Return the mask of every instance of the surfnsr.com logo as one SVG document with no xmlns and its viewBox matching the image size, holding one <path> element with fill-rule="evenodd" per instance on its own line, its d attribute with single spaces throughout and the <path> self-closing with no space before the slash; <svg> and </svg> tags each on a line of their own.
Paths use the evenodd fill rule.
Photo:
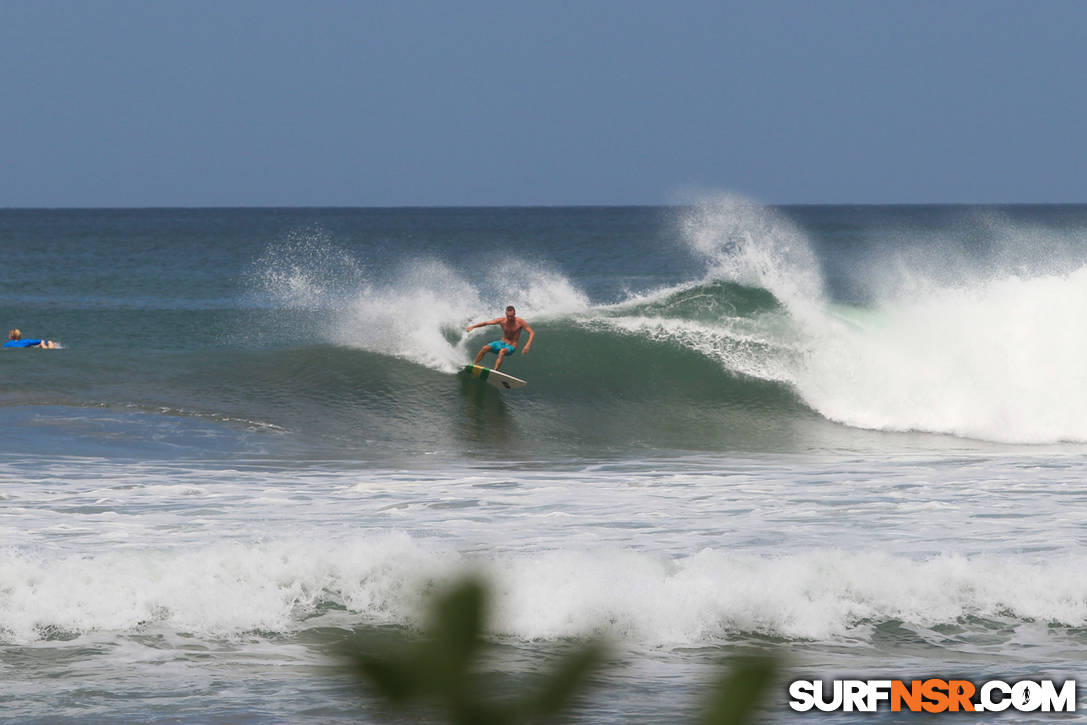
<svg viewBox="0 0 1087 725">
<path fill-rule="evenodd" d="M 1076 708 L 1076 682 L 1068 679 L 1059 684 L 1052 680 L 1022 680 L 1014 682 L 991 680 L 979 684 L 966 680 L 947 680 L 932 678 L 923 680 L 835 680 L 827 682 L 819 680 L 795 680 L 789 686 L 789 705 L 794 711 L 805 712 L 815 709 L 820 711 L 875 712 L 886 706 L 893 712 L 903 711 L 932 713 L 955 712 L 1001 712 L 1009 709 L 1021 712 L 1074 712 Z"/>
</svg>

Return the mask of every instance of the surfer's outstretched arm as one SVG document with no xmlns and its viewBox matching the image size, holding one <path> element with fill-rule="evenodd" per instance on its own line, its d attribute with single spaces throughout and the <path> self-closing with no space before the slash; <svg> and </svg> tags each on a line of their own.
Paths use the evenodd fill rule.
<svg viewBox="0 0 1087 725">
<path fill-rule="evenodd" d="M 497 318 L 492 320 L 473 324 L 467 327 L 465 331 L 470 331 L 476 328 L 491 325 L 500 324 L 504 318 Z"/>
</svg>

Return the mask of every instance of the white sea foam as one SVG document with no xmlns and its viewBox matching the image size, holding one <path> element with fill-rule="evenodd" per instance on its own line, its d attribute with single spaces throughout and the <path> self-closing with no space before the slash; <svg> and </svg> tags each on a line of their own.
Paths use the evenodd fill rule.
<svg viewBox="0 0 1087 725">
<path fill-rule="evenodd" d="M 599 631 L 640 646 L 708 645 L 737 633 L 757 633 L 794 639 L 827 640 L 865 636 L 866 626 L 897 619 L 918 630 L 972 616 L 1010 621 L 1040 620 L 1075 627 L 1087 622 L 1087 560 L 1043 563 L 1005 556 L 943 556 L 920 561 L 881 553 L 846 553 L 829 549 L 776 557 L 709 549 L 678 560 L 624 550 L 568 550 L 474 559 L 404 535 L 378 535 L 323 542 L 298 540 L 204 545 L 193 550 L 115 551 L 92 557 L 55 557 L 8 551 L 0 556 L 0 632 L 6 641 L 29 642 L 55 632 L 138 631 L 153 625 L 202 636 L 230 636 L 252 631 L 287 632 L 321 624 L 315 617 L 319 603 L 342 605 L 359 622 L 419 625 L 423 590 L 462 572 L 479 569 L 491 580 L 496 598 L 492 632 L 525 639 L 560 638 Z"/>
<path fill-rule="evenodd" d="M 796 387 L 810 404 L 831 419 L 867 428 L 936 431 L 990 440 L 1020 443 L 1087 441 L 1087 338 L 1082 332 L 1087 313 L 1087 267 L 1070 273 L 1030 278 L 1007 277 L 960 287 L 930 287 L 912 297 L 881 301 L 860 326 L 829 323 L 817 337 L 806 365 L 797 376 Z"/>
<path fill-rule="evenodd" d="M 51 559 L 9 550 L 0 556 L 0 580 L 6 584 L 0 595 L 0 630 L 4 638 L 19 642 L 31 641 L 52 631 L 85 632 L 94 630 L 135 631 L 161 622 L 178 631 L 209 636 L 227 636 L 252 630 L 291 631 L 312 614 L 317 602 L 333 600 L 378 622 L 391 618 L 410 619 L 419 593 L 418 578 L 434 573 L 442 559 L 402 536 L 391 535 L 321 546 L 310 541 L 287 541 L 248 545 L 233 543 L 211 544 L 183 551 L 116 551 L 93 556 L 65 556 Z"/>
<path fill-rule="evenodd" d="M 768 289 L 785 307 L 794 324 L 785 333 L 794 343 L 783 345 L 779 320 L 766 315 L 755 320 L 768 326 L 747 336 L 767 345 L 718 345 L 714 340 L 734 336 L 727 321 L 717 329 L 671 334 L 668 339 L 718 359 L 725 368 L 741 374 L 788 382 L 812 408 L 833 421 L 879 430 L 936 432 L 1009 443 L 1087 442 L 1087 336 L 1082 334 L 1087 313 L 1087 270 L 1075 243 L 1060 233 L 1015 225 L 990 213 L 966 219 L 954 232 L 968 236 L 983 235 L 988 243 L 968 253 L 965 239 L 900 240 L 882 260 L 869 251 L 861 272 L 874 302 L 866 311 L 842 311 L 824 296 L 816 261 L 803 234 L 772 211 L 730 196 L 697 205 L 686 221 L 687 243 L 707 259 L 707 276 Z M 658 334 L 651 325 L 642 325 L 650 335 Z"/>
</svg>

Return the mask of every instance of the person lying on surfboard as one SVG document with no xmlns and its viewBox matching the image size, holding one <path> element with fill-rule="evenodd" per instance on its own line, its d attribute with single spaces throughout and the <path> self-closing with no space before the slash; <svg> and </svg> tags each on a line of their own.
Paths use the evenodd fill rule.
<svg viewBox="0 0 1087 725">
<path fill-rule="evenodd" d="M 500 325 L 503 331 L 503 340 L 489 343 L 480 350 L 473 363 L 478 364 L 488 352 L 494 352 L 498 355 L 493 367 L 494 370 L 498 370 L 503 360 L 507 354 L 513 354 L 522 331 L 523 330 L 528 332 L 529 337 L 523 349 L 522 354 L 527 354 L 534 338 L 534 332 L 525 320 L 516 316 L 516 309 L 511 305 L 506 308 L 505 317 L 470 325 L 465 330 L 469 332 L 476 328 L 491 325 Z"/>
<path fill-rule="evenodd" d="M 28 347 L 51 348 L 57 347 L 57 344 L 53 341 L 41 339 L 23 339 L 21 329 L 15 328 L 9 331 L 9 341 L 2 346 L 6 348 L 24 348 Z"/>
</svg>

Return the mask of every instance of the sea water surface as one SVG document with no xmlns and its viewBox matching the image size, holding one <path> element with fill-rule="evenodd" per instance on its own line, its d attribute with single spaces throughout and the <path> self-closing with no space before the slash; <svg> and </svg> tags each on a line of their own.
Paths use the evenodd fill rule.
<svg viewBox="0 0 1087 725">
<path fill-rule="evenodd" d="M 370 722 L 381 712 L 336 665 L 334 654 L 356 632 L 419 627 L 427 594 L 468 571 L 487 576 L 495 602 L 487 636 L 498 649 L 493 667 L 516 678 L 552 664 L 572 638 L 604 636 L 614 660 L 575 716 L 584 723 L 692 722 L 720 660 L 769 647 L 785 658 L 788 678 L 1083 678 L 1087 628 L 1087 206 L 769 207 L 721 195 L 690 206 L 651 208 L 0 210 L 1 324 L 62 343 L 62 350 L 0 350 L 0 720 L 15 722 Z M 500 391 L 458 373 L 498 328 L 464 332 L 468 324 L 498 317 L 512 303 L 537 333 L 531 352 L 508 360 L 503 369 L 530 382 L 522 391 Z M 770 695 L 771 721 L 890 721 L 892 714 L 793 714 L 784 687 Z"/>
</svg>

